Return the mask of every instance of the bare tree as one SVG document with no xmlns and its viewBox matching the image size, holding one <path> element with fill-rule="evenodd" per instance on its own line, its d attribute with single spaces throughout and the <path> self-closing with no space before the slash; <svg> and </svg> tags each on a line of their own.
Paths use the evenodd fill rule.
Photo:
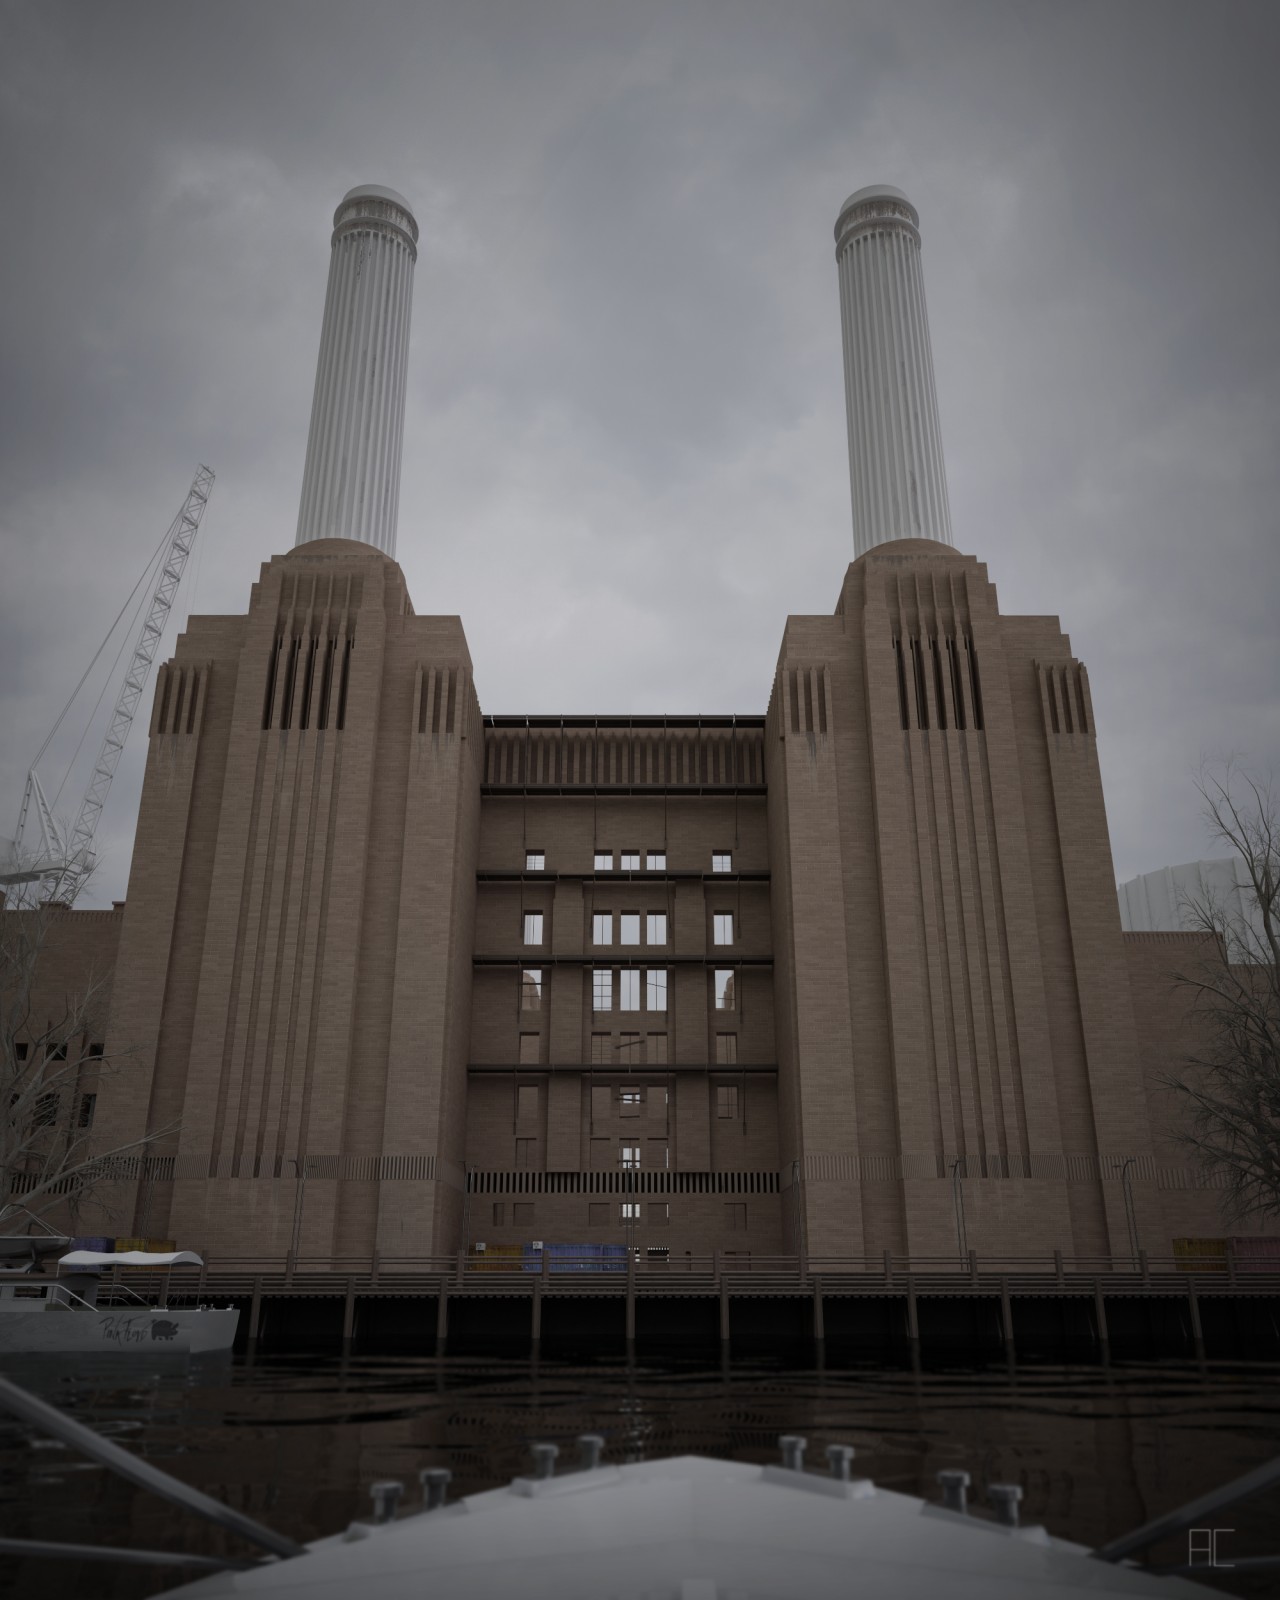
<svg viewBox="0 0 1280 1600">
<path fill-rule="evenodd" d="M 0 909 L 0 1231 L 25 1228 L 58 1209 L 74 1224 L 90 1204 L 109 1210 L 111 1187 L 138 1175 L 146 1148 L 174 1131 L 169 1127 L 105 1149 L 94 1130 L 98 1094 L 130 1064 L 128 1052 L 104 1053 L 107 975 L 90 971 L 77 975 L 73 987 L 59 981 L 50 945 L 60 917 L 74 915 L 56 904 L 34 904 L 24 895 L 16 909 Z"/>
<path fill-rule="evenodd" d="M 1228 1213 L 1233 1219 L 1280 1216 L 1280 811 L 1272 782 L 1260 782 L 1232 762 L 1217 773 L 1203 768 L 1197 785 L 1211 833 L 1236 854 L 1243 868 L 1238 895 L 1205 894 L 1185 905 L 1189 922 L 1208 937 L 1210 954 L 1199 966 L 1174 975 L 1179 985 L 1193 994 L 1204 1048 L 1184 1059 L 1182 1072 L 1166 1080 L 1189 1105 L 1190 1119 L 1178 1138 L 1193 1150 L 1208 1171 L 1226 1180 Z"/>
</svg>

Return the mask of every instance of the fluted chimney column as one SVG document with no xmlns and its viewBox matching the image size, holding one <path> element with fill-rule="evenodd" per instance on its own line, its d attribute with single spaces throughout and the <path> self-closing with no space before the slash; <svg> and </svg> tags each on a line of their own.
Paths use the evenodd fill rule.
<svg viewBox="0 0 1280 1600">
<path fill-rule="evenodd" d="M 368 543 L 395 557 L 413 275 L 419 229 L 407 202 L 393 190 L 364 184 L 348 192 L 335 212 L 330 267 L 295 544 L 332 537 Z"/>
<path fill-rule="evenodd" d="M 855 556 L 895 539 L 924 538 L 951 544 L 950 518 L 922 276 L 918 214 L 902 191 L 885 184 L 857 190 L 841 207 L 835 229 L 840 294 Z"/>
</svg>

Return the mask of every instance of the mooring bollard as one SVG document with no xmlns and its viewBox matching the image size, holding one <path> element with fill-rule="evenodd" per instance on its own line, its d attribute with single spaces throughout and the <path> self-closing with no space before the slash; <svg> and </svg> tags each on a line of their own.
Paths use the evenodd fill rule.
<svg viewBox="0 0 1280 1600">
<path fill-rule="evenodd" d="M 962 1469 L 943 1469 L 937 1473 L 937 1480 L 943 1492 L 943 1504 L 946 1509 L 961 1514 L 967 1514 L 967 1492 L 970 1482 L 970 1474 Z"/>
</svg>

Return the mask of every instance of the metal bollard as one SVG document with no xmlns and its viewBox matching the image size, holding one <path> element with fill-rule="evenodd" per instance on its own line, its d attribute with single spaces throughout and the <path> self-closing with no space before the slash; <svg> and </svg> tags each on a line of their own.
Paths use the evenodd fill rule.
<svg viewBox="0 0 1280 1600">
<path fill-rule="evenodd" d="M 596 1434 L 584 1434 L 577 1437 L 582 1470 L 592 1470 L 598 1467 L 605 1442 L 603 1436 Z"/>
<path fill-rule="evenodd" d="M 377 1524 L 387 1523 L 395 1519 L 398 1505 L 404 1490 L 403 1482 L 396 1480 L 386 1480 L 373 1483 L 370 1488 L 370 1493 L 374 1506 L 373 1522 Z"/>
<path fill-rule="evenodd" d="M 851 1477 L 851 1464 L 855 1454 L 854 1447 L 841 1444 L 834 1444 L 827 1447 L 825 1454 L 832 1478 L 843 1481 L 849 1481 Z"/>
<path fill-rule="evenodd" d="M 807 1438 L 797 1435 L 781 1435 L 778 1441 L 781 1450 L 783 1467 L 798 1472 L 804 1470 L 804 1456 L 807 1445 Z"/>
<path fill-rule="evenodd" d="M 997 1521 L 1006 1526 L 1015 1528 L 1019 1526 L 1019 1505 L 1023 1492 L 1021 1486 L 1009 1484 L 990 1484 L 987 1491 L 989 1500 L 995 1512 Z"/>
<path fill-rule="evenodd" d="M 971 1480 L 968 1472 L 961 1469 L 945 1469 L 937 1472 L 937 1480 L 943 1491 L 943 1504 L 946 1509 L 962 1514 L 967 1514 L 967 1491 Z"/>
<path fill-rule="evenodd" d="M 453 1477 L 450 1469 L 442 1467 L 428 1467 L 420 1470 L 418 1474 L 425 1510 L 430 1511 L 439 1508 L 445 1503 L 448 1485 Z"/>
<path fill-rule="evenodd" d="M 556 1460 L 559 1454 L 559 1448 L 556 1444 L 548 1442 L 539 1442 L 532 1445 L 535 1468 L 535 1478 L 540 1479 L 551 1479 L 554 1474 Z"/>
</svg>

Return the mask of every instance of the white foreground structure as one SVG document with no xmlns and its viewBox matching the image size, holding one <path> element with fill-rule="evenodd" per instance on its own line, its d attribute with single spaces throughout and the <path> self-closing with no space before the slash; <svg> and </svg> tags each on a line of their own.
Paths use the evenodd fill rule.
<svg viewBox="0 0 1280 1600">
<path fill-rule="evenodd" d="M 922 275 L 918 213 L 900 189 L 875 184 L 853 193 L 840 209 L 835 230 L 842 325 L 855 558 L 882 542 L 919 537 L 953 543 Z"/>
<path fill-rule="evenodd" d="M 1232 952 L 1237 959 L 1257 958 L 1262 949 L 1262 931 L 1256 898 L 1244 864 L 1237 856 L 1205 860 L 1157 869 L 1121 884 L 1118 889 L 1121 924 L 1125 932 L 1188 932 L 1200 929 L 1199 911 L 1208 908 L 1225 917 L 1241 936 L 1240 944 L 1248 946 L 1251 939 L 1258 942 L 1250 948 Z"/>
<path fill-rule="evenodd" d="M 366 184 L 349 191 L 335 212 L 330 267 L 295 544 L 332 537 L 369 543 L 394 558 L 397 527 L 412 290 L 418 227 L 407 201 L 391 189 Z"/>
</svg>

